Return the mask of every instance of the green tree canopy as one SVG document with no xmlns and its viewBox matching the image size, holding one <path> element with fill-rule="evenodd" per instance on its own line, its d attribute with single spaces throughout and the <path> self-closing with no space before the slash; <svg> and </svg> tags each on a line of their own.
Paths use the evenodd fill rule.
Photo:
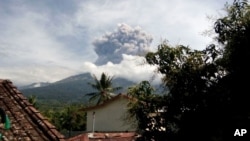
<svg viewBox="0 0 250 141">
<path fill-rule="evenodd" d="M 234 140 L 233 135 L 236 129 L 250 129 L 250 112 L 249 110 L 250 104 L 247 92 L 248 90 L 248 82 L 250 79 L 250 71 L 248 65 L 248 58 L 250 55 L 250 11 L 249 6 L 246 0 L 235 0 L 232 5 L 226 5 L 226 9 L 227 15 L 217 20 L 214 25 L 214 29 L 217 34 L 216 38 L 220 45 L 218 46 L 212 44 L 203 50 L 193 50 L 188 47 L 180 45 L 174 47 L 164 42 L 158 46 L 157 52 L 150 52 L 146 55 L 146 59 L 149 64 L 158 66 L 159 73 L 163 74 L 163 82 L 169 90 L 162 98 L 157 100 L 151 99 L 151 103 L 164 103 L 166 107 L 166 112 L 160 116 L 165 122 L 166 132 L 160 132 L 153 130 L 148 132 L 155 132 L 155 135 L 147 132 L 143 133 L 144 140 L 150 140 L 161 135 L 164 138 L 157 138 L 156 140 L 221 140 Z M 140 118 L 146 118 L 149 113 L 145 112 Z M 153 121 L 145 121 L 145 125 L 151 124 Z M 157 123 L 155 126 L 162 125 Z M 148 109 L 143 110 L 147 111 Z"/>
<path fill-rule="evenodd" d="M 67 136 L 71 136 L 71 131 L 82 131 L 86 130 L 86 112 L 85 112 L 80 109 L 84 108 L 84 106 L 80 104 L 71 104 L 63 107 L 59 110 L 54 110 L 50 109 L 43 112 L 43 113 L 48 119 L 48 120 L 56 126 L 56 128 L 62 132 L 67 132 Z"/>
<path fill-rule="evenodd" d="M 165 133 L 165 125 L 166 121 L 162 118 L 162 112 L 158 111 L 163 110 L 165 102 L 160 98 L 162 98 L 161 96 L 154 93 L 154 89 L 148 81 L 143 81 L 138 84 L 134 86 L 129 87 L 127 92 L 128 96 L 132 97 L 135 100 L 131 100 L 128 104 L 128 112 L 127 119 L 126 120 L 131 123 L 131 122 L 135 123 L 138 131 L 138 133 L 143 135 L 142 137 L 138 139 L 144 141 L 150 138 L 151 139 L 157 140 L 166 136 L 162 133 Z"/>
<path fill-rule="evenodd" d="M 162 99 L 167 109 L 162 118 L 167 122 L 164 126 L 170 131 L 166 132 L 160 132 L 163 134 L 169 133 L 167 137 L 176 139 L 180 137 L 183 138 L 187 138 L 187 136 L 195 136 L 201 126 L 206 126 L 206 123 L 201 123 L 196 121 L 203 120 L 201 119 L 209 121 L 207 118 L 203 119 L 203 115 L 207 115 L 206 111 L 210 106 L 211 102 L 210 100 L 213 96 L 208 94 L 212 85 L 218 84 L 218 80 L 224 76 L 223 68 L 216 66 L 216 61 L 220 59 L 221 50 L 219 50 L 213 45 L 208 46 L 207 48 L 201 51 L 196 50 L 192 50 L 189 48 L 184 46 L 180 46 L 172 47 L 165 42 L 158 46 L 158 51 L 153 53 L 153 52 L 147 54 L 146 59 L 149 64 L 158 66 L 158 71 L 163 74 L 163 81 L 166 87 L 168 87 L 169 91 Z"/>
<path fill-rule="evenodd" d="M 70 105 L 66 107 L 60 112 L 59 119 L 59 121 L 63 129 L 67 129 L 69 132 L 69 136 L 71 136 L 71 131 L 79 131 L 84 129 L 85 131 L 86 127 L 86 120 L 87 120 L 86 116 L 86 112 L 79 110 L 83 107 L 80 105 Z"/>
</svg>

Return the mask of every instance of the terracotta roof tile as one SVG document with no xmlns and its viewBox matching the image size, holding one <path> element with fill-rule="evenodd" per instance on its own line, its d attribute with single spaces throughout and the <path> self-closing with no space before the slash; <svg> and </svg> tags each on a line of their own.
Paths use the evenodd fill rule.
<svg viewBox="0 0 250 141">
<path fill-rule="evenodd" d="M 4 80 L 0 79 L 0 108 L 2 108 L 9 117 L 11 122 L 11 127 L 8 131 L 0 127 L 0 132 L 3 136 L 3 140 L 16 141 L 65 141 L 64 137 L 61 133 L 57 131 L 54 125 L 53 125 L 44 117 L 42 115 L 37 109 L 30 104 L 25 96 L 14 86 L 10 80 Z"/>
<path fill-rule="evenodd" d="M 85 133 L 69 138 L 68 141 L 135 141 L 138 135 L 134 132 L 100 132 L 98 133 Z"/>
</svg>

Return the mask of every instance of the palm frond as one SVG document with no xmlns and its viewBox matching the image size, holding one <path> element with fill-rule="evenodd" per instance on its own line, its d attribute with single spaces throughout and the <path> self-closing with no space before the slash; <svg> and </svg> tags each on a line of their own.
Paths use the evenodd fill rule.
<svg viewBox="0 0 250 141">
<path fill-rule="evenodd" d="M 97 92 L 94 92 L 90 93 L 84 95 L 86 96 L 93 96 L 97 94 Z"/>
<path fill-rule="evenodd" d="M 97 99 L 101 99 L 97 97 L 100 97 L 100 95 L 94 95 L 88 100 L 91 102 L 96 100 Z"/>
<path fill-rule="evenodd" d="M 95 75 L 93 75 L 93 80 L 94 78 L 95 83 L 88 83 L 91 87 L 97 90 L 99 92 L 95 92 L 87 94 L 89 96 L 91 96 L 92 97 L 88 100 L 92 101 L 98 99 L 97 102 L 97 104 L 99 104 L 112 98 L 112 97 L 111 93 L 115 91 L 119 90 L 123 87 L 114 87 L 113 89 L 112 84 L 112 82 L 114 77 L 112 75 L 112 77 L 107 75 L 106 73 L 102 73 L 99 81 Z"/>
</svg>

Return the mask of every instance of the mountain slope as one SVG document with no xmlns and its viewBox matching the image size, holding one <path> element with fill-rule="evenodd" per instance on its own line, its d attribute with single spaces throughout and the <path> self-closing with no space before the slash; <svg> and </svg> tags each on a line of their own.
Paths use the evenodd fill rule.
<svg viewBox="0 0 250 141">
<path fill-rule="evenodd" d="M 36 82 L 38 83 L 33 83 L 29 85 L 19 87 L 19 89 L 29 89 L 33 88 L 42 87 L 46 86 L 50 84 L 49 82 Z"/>
<path fill-rule="evenodd" d="M 51 101 L 70 102 L 87 102 L 87 98 L 88 99 L 85 95 L 85 94 L 96 91 L 87 83 L 90 83 L 95 82 L 94 81 L 90 73 L 85 73 L 73 76 L 61 80 L 54 83 L 51 83 L 44 86 L 32 88 L 28 88 L 26 87 L 20 88 L 20 90 L 25 96 L 36 95 L 38 100 L 47 101 Z M 122 78 L 114 78 L 113 81 L 113 86 L 115 87 L 120 86 L 124 88 L 118 92 L 116 93 L 124 92 L 128 89 L 126 88 L 135 84 L 135 83 L 126 79 Z"/>
</svg>

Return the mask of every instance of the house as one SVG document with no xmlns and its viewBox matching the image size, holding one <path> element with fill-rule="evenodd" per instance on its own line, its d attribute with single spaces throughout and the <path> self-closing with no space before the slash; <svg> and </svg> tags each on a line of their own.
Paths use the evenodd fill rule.
<svg viewBox="0 0 250 141">
<path fill-rule="evenodd" d="M 136 127 L 134 127 L 132 123 L 126 122 L 127 110 L 127 105 L 129 101 L 131 98 L 126 95 L 122 94 L 118 94 L 109 100 L 101 104 L 91 107 L 86 108 L 84 109 L 87 113 L 87 132 L 132 132 L 136 131 Z"/>
<path fill-rule="evenodd" d="M 5 118 L 9 119 L 10 123 L 10 127 L 7 128 L 0 124 L 0 140 L 7 141 L 66 141 L 65 137 L 58 131 L 57 131 L 56 127 L 51 124 L 35 107 L 28 102 L 27 98 L 23 96 L 23 95 L 13 84 L 10 80 L 6 80 L 0 79 L 0 108 L 2 109 L 1 114 L 1 121 L 7 120 Z M 6 117 L 2 116 L 6 113 Z"/>
<path fill-rule="evenodd" d="M 127 105 L 130 101 L 131 100 L 135 100 L 123 94 L 118 94 L 110 99 L 110 100 L 104 102 L 104 103 L 94 106 L 81 109 L 87 112 L 87 132 L 84 133 L 70 138 L 69 137 L 68 141 L 135 141 L 136 137 L 138 136 L 136 132 L 136 128 L 131 122 L 127 121 L 126 122 L 127 112 Z"/>
</svg>

